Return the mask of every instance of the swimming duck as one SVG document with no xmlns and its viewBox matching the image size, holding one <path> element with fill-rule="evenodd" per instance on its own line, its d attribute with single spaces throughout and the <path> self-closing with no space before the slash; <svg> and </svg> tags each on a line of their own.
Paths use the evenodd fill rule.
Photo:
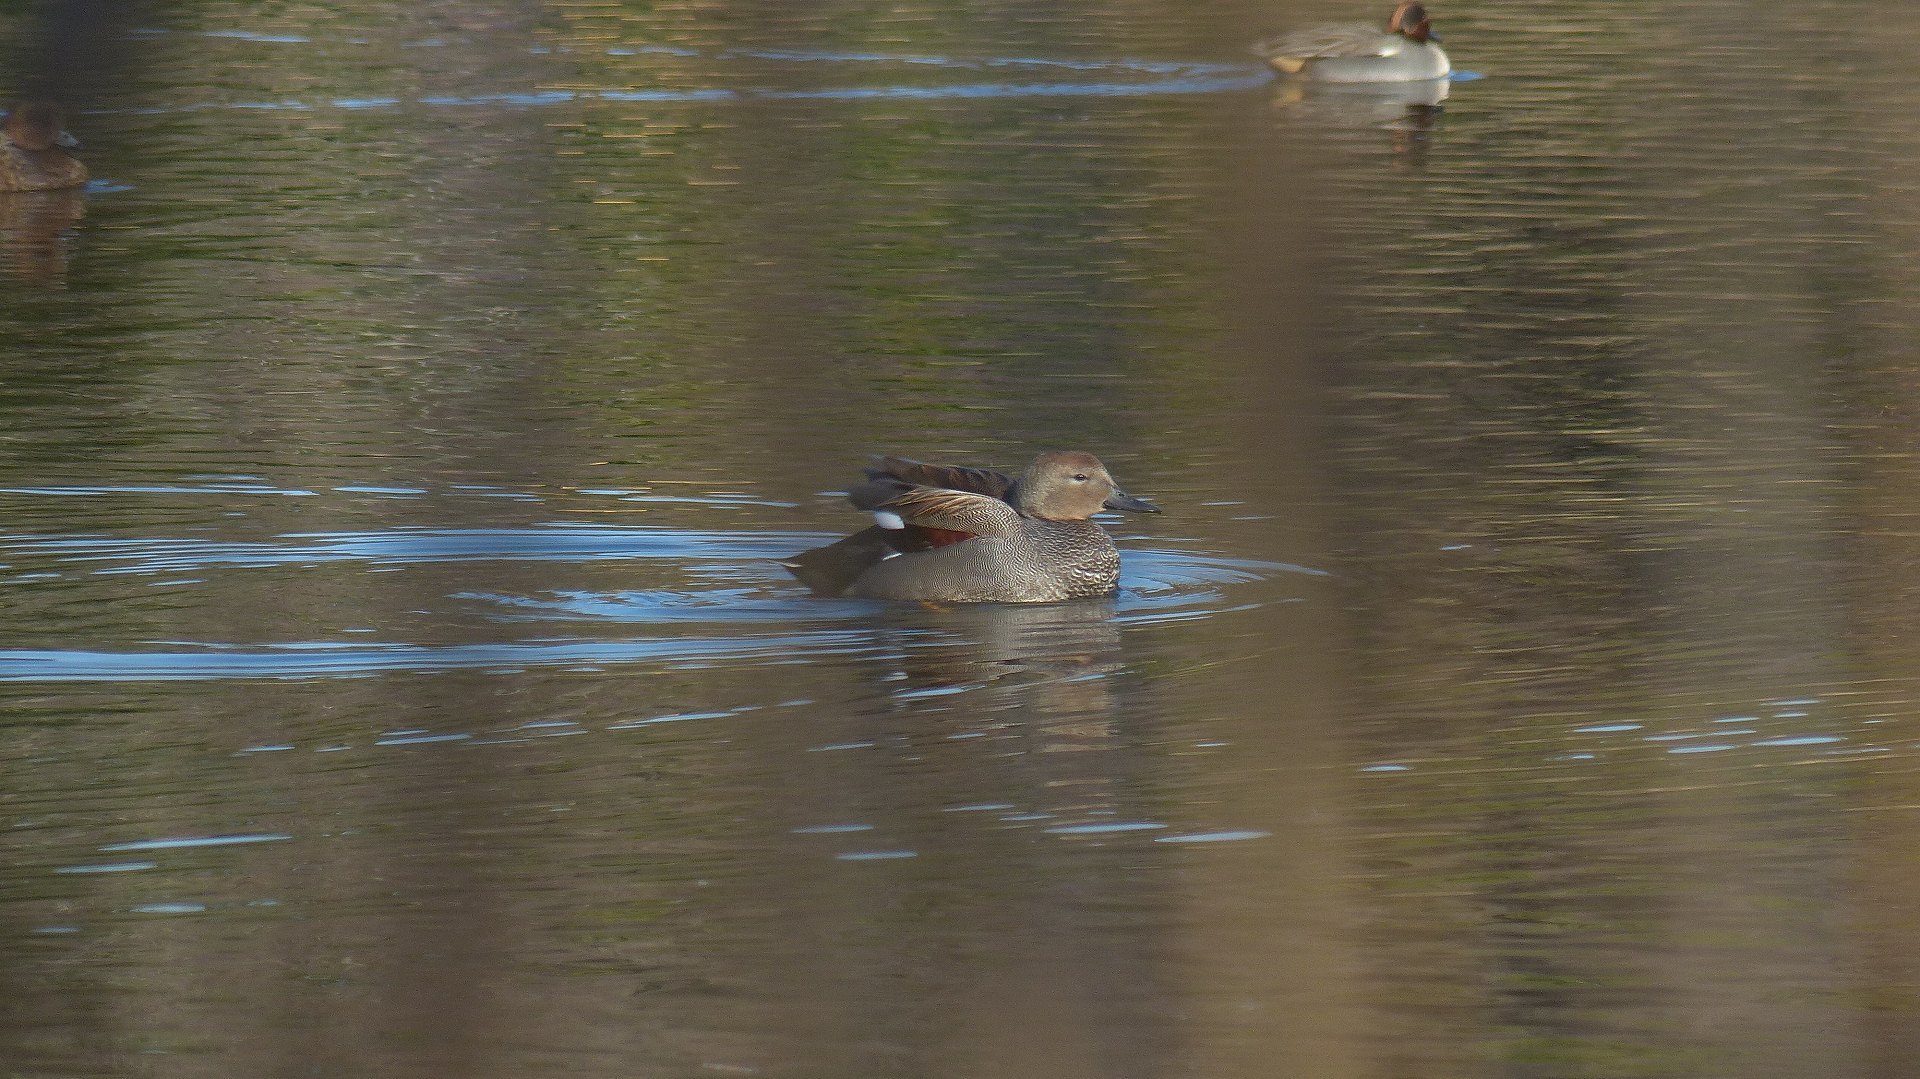
<svg viewBox="0 0 1920 1079">
<path fill-rule="evenodd" d="M 1383 31 L 1368 26 L 1343 25 L 1322 27 L 1281 35 L 1253 47 L 1277 73 L 1326 82 L 1351 83 L 1405 82 L 1442 78 L 1451 72 L 1450 60 L 1436 42 L 1426 10 L 1417 0 L 1403 0 L 1394 10 Z"/>
<path fill-rule="evenodd" d="M 43 191 L 83 186 L 88 180 L 89 174 L 85 165 L 65 152 L 79 144 L 64 128 L 62 115 L 58 107 L 48 102 L 34 101 L 15 105 L 0 123 L 0 191 Z"/>
<path fill-rule="evenodd" d="M 1111 594 L 1117 588 L 1119 556 L 1110 536 L 1089 518 L 1103 509 L 1158 513 L 1157 505 L 1121 492 L 1100 460 L 1078 450 L 1041 453 L 1017 478 L 997 471 L 930 464 L 895 456 L 876 457 L 865 482 L 848 492 L 853 506 L 875 513 L 876 525 L 830 545 L 801 553 L 781 564 L 819 594 L 933 602 L 1051 602 Z"/>
</svg>

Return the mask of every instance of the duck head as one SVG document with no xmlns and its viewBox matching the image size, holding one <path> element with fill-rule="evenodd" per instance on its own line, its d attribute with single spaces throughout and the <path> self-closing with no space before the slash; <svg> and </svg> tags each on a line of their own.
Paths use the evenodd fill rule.
<svg viewBox="0 0 1920 1079">
<path fill-rule="evenodd" d="M 1415 42 L 1423 42 L 1440 39 L 1431 29 L 1430 20 L 1422 4 L 1414 0 L 1404 0 L 1396 8 L 1390 17 L 1386 27 L 1387 33 L 1398 33 Z"/>
<path fill-rule="evenodd" d="M 1021 476 L 1015 490 L 1015 506 L 1023 514 L 1032 517 L 1061 521 L 1084 521 L 1103 509 L 1160 513 L 1153 503 L 1126 494 L 1119 489 L 1103 464 L 1091 454 L 1077 451 L 1050 451 L 1037 456 Z"/>
<path fill-rule="evenodd" d="M 79 146 L 78 141 L 64 129 L 63 116 L 58 106 L 45 101 L 31 101 L 15 105 L 8 113 L 0 129 L 8 141 L 21 149 L 38 152 L 57 147 L 71 148 Z"/>
</svg>

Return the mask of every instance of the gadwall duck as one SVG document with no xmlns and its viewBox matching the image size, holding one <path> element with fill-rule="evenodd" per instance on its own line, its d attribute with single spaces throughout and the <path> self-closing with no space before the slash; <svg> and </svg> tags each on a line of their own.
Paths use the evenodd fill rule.
<svg viewBox="0 0 1920 1079">
<path fill-rule="evenodd" d="M 58 107 L 50 103 L 35 101 L 15 105 L 0 123 L 0 191 L 42 191 L 78 187 L 88 182 L 89 172 L 82 163 L 65 152 L 79 143 L 64 130 L 62 115 Z"/>
<path fill-rule="evenodd" d="M 781 563 L 809 588 L 824 595 L 932 602 L 1052 602 L 1111 594 L 1117 588 L 1119 555 L 1108 533 L 1089 518 L 1104 509 L 1159 513 L 1158 506 L 1120 491 L 1099 459 L 1080 451 L 1053 451 L 1040 454 L 1018 477 L 984 469 L 933 465 L 895 456 L 876 457 L 865 482 L 848 493 L 853 506 L 873 512 L 878 524 L 830 545 L 805 552 Z"/>
<path fill-rule="evenodd" d="M 1404 0 L 1394 10 L 1383 31 L 1369 26 L 1330 26 L 1294 32 L 1260 43 L 1253 48 L 1278 73 L 1325 82 L 1348 83 L 1383 83 L 1416 81 L 1443 78 L 1451 72 L 1450 60 L 1438 44 L 1425 8 L 1415 0 Z"/>
</svg>

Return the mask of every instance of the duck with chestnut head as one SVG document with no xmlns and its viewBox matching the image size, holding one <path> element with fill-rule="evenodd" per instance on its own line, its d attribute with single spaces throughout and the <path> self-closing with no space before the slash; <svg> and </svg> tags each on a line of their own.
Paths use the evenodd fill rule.
<svg viewBox="0 0 1920 1079">
<path fill-rule="evenodd" d="M 1392 83 L 1439 79 L 1451 74 L 1450 60 L 1439 45 L 1426 9 L 1416 0 L 1403 0 L 1393 11 L 1384 27 L 1346 25 L 1326 26 L 1285 34 L 1256 45 L 1253 51 L 1264 58 L 1278 74 L 1329 83 Z"/>
</svg>

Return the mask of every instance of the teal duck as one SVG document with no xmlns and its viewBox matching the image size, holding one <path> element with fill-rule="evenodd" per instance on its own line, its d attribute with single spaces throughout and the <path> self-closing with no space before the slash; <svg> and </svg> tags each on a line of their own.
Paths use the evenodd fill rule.
<svg viewBox="0 0 1920 1079">
<path fill-rule="evenodd" d="M 1450 60 L 1438 44 L 1425 8 L 1415 0 L 1403 0 L 1393 11 L 1384 30 L 1365 25 L 1335 25 L 1293 32 L 1258 44 L 1253 49 L 1279 74 L 1332 83 L 1392 83 L 1439 79 L 1451 74 Z"/>
</svg>

